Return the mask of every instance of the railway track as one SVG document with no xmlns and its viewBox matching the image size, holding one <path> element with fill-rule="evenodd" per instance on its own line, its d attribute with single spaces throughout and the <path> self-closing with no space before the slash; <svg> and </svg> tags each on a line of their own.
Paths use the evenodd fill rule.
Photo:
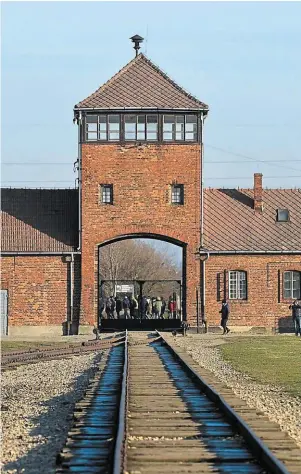
<svg viewBox="0 0 301 474">
<path fill-rule="evenodd" d="M 48 348 L 34 349 L 23 351 L 16 351 L 2 354 L 1 359 L 1 367 L 3 371 L 13 369 L 19 366 L 19 365 L 35 363 L 42 361 L 57 359 L 76 355 L 80 355 L 99 350 L 108 349 L 114 345 L 123 342 L 125 338 L 124 332 L 114 337 L 109 337 L 105 339 L 89 341 L 79 343 L 67 344 L 63 347 L 60 345 L 52 346 Z"/>
<path fill-rule="evenodd" d="M 285 467 L 242 419 L 243 409 L 238 414 L 212 389 L 158 332 L 151 335 L 131 333 L 120 346 L 112 347 L 102 362 L 103 366 L 92 382 L 83 400 L 77 404 L 74 416 L 74 424 L 68 436 L 65 447 L 58 457 L 57 474 L 78 473 L 148 474 L 163 473 L 208 473 L 213 472 L 227 474 L 301 474 L 300 450 L 290 450 Z M 262 417 L 257 423 L 267 439 L 280 440 L 274 425 Z M 281 450 L 288 448 L 283 441 L 279 441 Z"/>
</svg>

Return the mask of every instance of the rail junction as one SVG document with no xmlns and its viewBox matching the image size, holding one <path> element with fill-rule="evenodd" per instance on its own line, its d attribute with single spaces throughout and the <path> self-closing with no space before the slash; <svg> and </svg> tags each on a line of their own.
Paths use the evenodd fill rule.
<svg viewBox="0 0 301 474">
<path fill-rule="evenodd" d="M 69 431 L 65 446 L 57 458 L 57 474 L 78 473 L 148 474 L 163 473 L 206 473 L 213 472 L 227 474 L 301 474 L 300 451 L 288 437 L 279 431 L 279 427 L 262 414 L 251 409 L 242 401 L 236 400 L 234 410 L 226 400 L 230 390 L 216 391 L 198 372 L 197 365 L 186 355 L 176 349 L 170 338 L 156 331 L 152 333 L 125 333 L 124 340 L 116 341 L 103 357 L 98 372 L 92 381 L 83 399 L 76 404 L 73 427 Z"/>
</svg>

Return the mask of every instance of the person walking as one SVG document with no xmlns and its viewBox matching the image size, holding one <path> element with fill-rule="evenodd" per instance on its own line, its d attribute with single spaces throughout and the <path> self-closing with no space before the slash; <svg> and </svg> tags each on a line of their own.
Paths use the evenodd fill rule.
<svg viewBox="0 0 301 474">
<path fill-rule="evenodd" d="M 166 303 L 163 297 L 162 299 L 162 304 L 160 318 L 163 319 L 164 317 L 164 315 L 166 307 Z"/>
<path fill-rule="evenodd" d="M 123 300 L 123 304 L 124 314 L 125 319 L 128 319 L 130 316 L 130 302 L 128 297 L 126 295 Z"/>
<path fill-rule="evenodd" d="M 151 318 L 152 316 L 152 302 L 150 297 L 148 296 L 146 299 L 147 303 L 146 312 L 147 318 Z"/>
<path fill-rule="evenodd" d="M 120 313 L 122 309 L 122 302 L 120 297 L 118 297 L 120 296 L 116 297 L 116 307 L 117 319 L 120 319 Z"/>
<path fill-rule="evenodd" d="M 155 311 L 155 319 L 159 319 L 159 318 L 161 315 L 162 306 L 162 302 L 160 297 L 157 297 L 156 299 L 154 311 Z"/>
<path fill-rule="evenodd" d="M 176 302 L 174 301 L 172 296 L 170 296 L 169 301 L 168 307 L 170 314 L 170 318 L 171 318 L 175 319 L 176 317 Z"/>
<path fill-rule="evenodd" d="M 138 307 L 138 303 L 133 294 L 130 298 L 130 315 L 132 319 L 135 319 L 136 317 Z"/>
<path fill-rule="evenodd" d="M 144 296 L 142 296 L 141 303 L 141 315 L 142 319 L 148 319 L 147 316 L 147 311 L 148 305 L 147 298 Z"/>
<path fill-rule="evenodd" d="M 105 310 L 105 311 L 107 315 L 107 319 L 112 319 L 112 314 L 113 316 L 112 310 L 112 306 L 111 297 L 109 297 L 106 299 Z"/>
<path fill-rule="evenodd" d="M 294 325 L 295 333 L 296 336 L 300 335 L 301 337 L 301 302 L 297 300 L 295 300 L 292 305 L 288 306 L 290 307 L 288 308 L 292 310 L 292 317 Z"/>
<path fill-rule="evenodd" d="M 220 311 L 218 312 L 221 313 L 221 326 L 223 329 L 223 335 L 226 334 L 227 334 L 231 331 L 230 330 L 227 326 L 227 324 L 229 317 L 230 311 L 229 306 L 226 300 L 224 298 L 222 301 L 222 306 Z"/>
</svg>

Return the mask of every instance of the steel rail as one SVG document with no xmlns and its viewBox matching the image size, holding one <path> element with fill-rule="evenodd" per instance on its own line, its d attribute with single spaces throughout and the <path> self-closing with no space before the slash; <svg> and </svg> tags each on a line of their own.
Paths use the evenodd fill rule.
<svg viewBox="0 0 301 474">
<path fill-rule="evenodd" d="M 6 354 L 2 354 L 1 361 L 2 368 L 13 367 L 14 365 L 31 363 L 49 360 L 72 355 L 78 355 L 99 350 L 107 349 L 124 341 L 125 336 L 113 337 L 115 338 L 91 341 L 81 343 L 69 344 L 65 347 L 57 346 L 50 348 L 36 349 L 32 349 L 28 351 L 11 352 Z"/>
<path fill-rule="evenodd" d="M 243 437 L 256 458 L 271 474 L 290 474 L 282 462 L 278 460 L 275 456 L 265 445 L 249 426 L 243 420 L 230 406 L 221 395 L 208 384 L 205 381 L 187 362 L 183 360 L 180 354 L 173 348 L 159 331 L 156 331 L 158 335 L 170 351 L 190 375 L 198 382 L 206 396 L 216 404 L 224 413 L 232 425 Z"/>
<path fill-rule="evenodd" d="M 127 414 L 128 376 L 128 334 L 126 329 L 124 345 L 124 363 L 122 383 L 121 390 L 121 394 L 119 408 L 118 423 L 118 427 L 115 445 L 113 461 L 113 467 L 112 474 L 119 474 L 125 471 L 126 454 L 126 450 L 125 446 L 126 440 L 126 418 Z"/>
</svg>

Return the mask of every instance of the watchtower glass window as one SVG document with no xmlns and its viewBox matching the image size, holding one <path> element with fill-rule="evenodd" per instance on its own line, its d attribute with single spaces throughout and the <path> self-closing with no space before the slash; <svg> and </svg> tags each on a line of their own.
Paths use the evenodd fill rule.
<svg viewBox="0 0 301 474">
<path fill-rule="evenodd" d="M 163 120 L 163 141 L 197 141 L 197 115 L 164 115 Z"/>
<path fill-rule="evenodd" d="M 124 127 L 125 141 L 158 141 L 158 115 L 142 115 L 128 114 L 124 116 Z"/>
<path fill-rule="evenodd" d="M 86 141 L 119 141 L 120 137 L 120 116 L 116 114 L 117 115 L 88 115 L 86 118 Z"/>
<path fill-rule="evenodd" d="M 125 142 L 134 141 L 141 142 L 176 142 L 181 143 L 198 141 L 198 119 L 197 114 L 140 114 L 128 114 L 87 114 L 85 118 L 84 141 L 89 142 Z"/>
</svg>

